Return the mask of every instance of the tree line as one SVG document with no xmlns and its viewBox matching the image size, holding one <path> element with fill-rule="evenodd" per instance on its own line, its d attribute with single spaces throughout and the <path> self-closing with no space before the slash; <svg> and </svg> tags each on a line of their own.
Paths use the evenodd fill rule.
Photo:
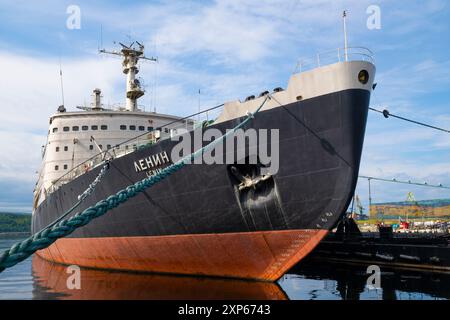
<svg viewBox="0 0 450 320">
<path fill-rule="evenodd" d="M 31 215 L 20 214 L 8 213 L 0 213 L 0 233 L 11 232 L 30 232 L 31 226 Z"/>
</svg>

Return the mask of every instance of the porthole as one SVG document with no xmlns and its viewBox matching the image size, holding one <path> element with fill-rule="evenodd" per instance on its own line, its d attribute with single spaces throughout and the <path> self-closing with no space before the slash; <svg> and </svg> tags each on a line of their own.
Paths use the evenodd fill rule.
<svg viewBox="0 0 450 320">
<path fill-rule="evenodd" d="M 72 129 L 72 131 L 79 131 L 79 126 L 73 126 Z"/>
<path fill-rule="evenodd" d="M 88 127 L 89 126 L 86 125 L 82 126 L 82 130 L 85 131 L 89 130 L 88 129 Z"/>
<path fill-rule="evenodd" d="M 134 131 L 135 129 L 136 131 L 136 126 L 135 125 L 131 125 L 130 124 L 129 129 Z"/>
<path fill-rule="evenodd" d="M 126 130 L 126 125 L 120 125 L 120 130 Z"/>
<path fill-rule="evenodd" d="M 101 125 L 101 130 L 107 130 L 108 129 L 107 125 Z"/>
<path fill-rule="evenodd" d="M 91 128 L 91 130 L 98 130 L 98 126 L 96 125 L 92 125 Z"/>
<path fill-rule="evenodd" d="M 361 70 L 358 75 L 358 79 L 360 83 L 364 84 L 364 85 L 368 83 L 369 79 L 369 75 L 367 71 L 365 70 Z"/>
<path fill-rule="evenodd" d="M 63 127 L 63 131 L 66 132 L 67 132 L 71 129 L 68 127 Z"/>
</svg>

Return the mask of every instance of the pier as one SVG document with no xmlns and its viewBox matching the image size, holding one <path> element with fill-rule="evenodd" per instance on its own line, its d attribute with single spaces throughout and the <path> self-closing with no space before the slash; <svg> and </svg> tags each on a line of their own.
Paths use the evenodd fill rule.
<svg viewBox="0 0 450 320">
<path fill-rule="evenodd" d="M 444 233 L 394 233 L 391 227 L 380 227 L 378 232 L 360 232 L 357 225 L 351 217 L 339 224 L 335 232 L 331 232 L 315 249 L 312 253 L 309 258 L 315 260 L 327 261 L 338 263 L 380 265 L 405 269 L 420 269 L 441 272 L 450 272 L 450 235 L 448 232 Z"/>
</svg>

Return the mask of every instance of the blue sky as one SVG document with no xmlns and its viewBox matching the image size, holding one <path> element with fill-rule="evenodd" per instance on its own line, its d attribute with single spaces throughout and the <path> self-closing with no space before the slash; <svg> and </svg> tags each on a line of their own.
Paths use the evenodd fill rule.
<svg viewBox="0 0 450 320">
<path fill-rule="evenodd" d="M 311 58 L 316 53 L 342 46 L 341 11 L 346 8 L 349 13 L 348 23 L 349 45 L 369 47 L 375 54 L 378 86 L 372 97 L 372 107 L 388 108 L 391 112 L 450 129 L 450 5 L 444 0 L 414 1 L 334 1 L 312 0 L 260 1 L 44 1 L 0 1 L 0 65 L 1 75 L 0 98 L 2 117 L 0 130 L 0 210 L 30 211 L 33 188 L 40 163 L 40 146 L 45 143 L 48 119 L 61 102 L 59 79 L 59 60 L 63 66 L 66 108 L 71 109 L 90 101 L 92 88 L 102 88 L 105 104 L 123 103 L 124 81 L 119 59 L 97 55 L 101 27 L 103 31 L 103 47 L 115 49 L 113 42 L 137 39 L 145 44 L 147 55 L 159 56 L 159 64 L 143 63 L 140 75 L 144 78 L 148 94 L 140 101 L 148 109 L 156 108 L 158 112 L 187 115 L 197 110 L 197 91 L 201 89 L 201 104 L 206 107 L 280 86 L 285 86 L 299 58 Z M 450 135 L 370 113 L 360 174 L 389 178 L 400 178 L 450 185 Z M 373 182 L 373 202 L 405 200 L 408 191 L 413 191 L 417 199 L 450 198 L 450 191 Z M 78 5 L 81 12 L 81 29 L 70 30 L 66 26 L 68 5 Z M 366 24 L 369 15 L 365 12 L 370 5 L 380 6 L 381 29 L 369 30 Z M 367 208 L 367 181 L 361 180 L 356 191 Z"/>
</svg>

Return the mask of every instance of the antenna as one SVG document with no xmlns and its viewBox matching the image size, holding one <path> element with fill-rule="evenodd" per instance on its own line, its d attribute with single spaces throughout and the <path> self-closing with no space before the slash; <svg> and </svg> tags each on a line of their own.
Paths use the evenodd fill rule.
<svg viewBox="0 0 450 320">
<path fill-rule="evenodd" d="M 201 91 L 202 90 L 198 89 L 198 114 L 199 112 L 198 117 L 198 121 L 200 124 L 200 105 Z"/>
<path fill-rule="evenodd" d="M 61 62 L 61 56 L 59 57 L 60 77 L 61 90 L 62 100 L 62 104 L 63 108 L 65 104 L 64 100 L 64 96 L 63 81 L 62 69 Z"/>
<path fill-rule="evenodd" d="M 126 49 L 125 48 L 127 49 L 131 49 L 131 44 L 129 47 L 125 45 L 120 42 L 119 43 L 122 47 L 122 48 Z"/>
<path fill-rule="evenodd" d="M 153 104 L 156 114 L 156 107 L 158 104 L 158 64 L 160 63 L 156 63 L 155 65 L 154 72 L 154 79 L 152 92 L 151 92 L 153 100 Z M 158 52 L 157 49 L 157 42 L 158 38 L 159 37 L 155 36 L 154 45 L 154 51 L 156 56 Z"/>
<path fill-rule="evenodd" d="M 347 15 L 347 11 L 345 9 L 343 12 L 343 23 L 344 41 L 344 49 L 345 61 L 348 61 L 348 49 L 347 36 L 346 19 Z"/>
<path fill-rule="evenodd" d="M 98 49 L 100 52 L 100 48 L 103 48 L 103 32 L 102 25 L 101 23 L 100 30 L 100 45 Z"/>
</svg>

